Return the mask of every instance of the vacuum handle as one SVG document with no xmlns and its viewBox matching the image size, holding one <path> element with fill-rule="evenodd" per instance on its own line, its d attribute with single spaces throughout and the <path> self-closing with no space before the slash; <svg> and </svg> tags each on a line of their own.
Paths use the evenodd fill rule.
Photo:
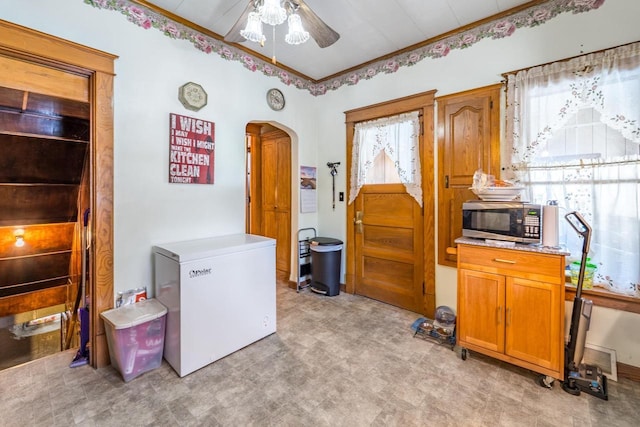
<svg viewBox="0 0 640 427">
<path fill-rule="evenodd" d="M 589 251 L 591 234 L 592 230 L 590 226 L 578 212 L 574 211 L 565 215 L 565 218 L 574 229 L 583 239 L 583 244 L 581 261 L 576 292 L 576 298 L 581 298 L 583 283 L 587 261 L 587 256 Z"/>
<path fill-rule="evenodd" d="M 583 246 L 583 254 L 589 252 L 590 240 L 592 229 L 589 225 L 580 214 L 579 212 L 575 211 L 569 213 L 565 215 L 565 218 L 578 234 L 584 239 Z"/>
</svg>

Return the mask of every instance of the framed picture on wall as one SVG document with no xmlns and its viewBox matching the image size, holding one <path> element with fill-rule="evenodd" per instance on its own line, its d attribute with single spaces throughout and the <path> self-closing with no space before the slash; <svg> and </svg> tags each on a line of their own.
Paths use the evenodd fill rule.
<svg viewBox="0 0 640 427">
<path fill-rule="evenodd" d="M 168 178 L 170 183 L 196 184 L 214 184 L 215 135 L 215 126 L 213 122 L 177 114 L 170 112 L 170 145 L 169 174 Z"/>
<path fill-rule="evenodd" d="M 305 213 L 316 212 L 317 208 L 316 185 L 317 182 L 316 167 L 304 166 L 300 166 L 300 195 L 301 213 Z"/>
</svg>

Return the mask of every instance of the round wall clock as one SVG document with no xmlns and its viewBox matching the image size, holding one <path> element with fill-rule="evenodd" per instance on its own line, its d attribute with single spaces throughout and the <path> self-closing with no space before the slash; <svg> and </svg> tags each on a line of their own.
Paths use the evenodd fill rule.
<svg viewBox="0 0 640 427">
<path fill-rule="evenodd" d="M 185 108 L 193 111 L 197 111 L 207 105 L 207 94 L 204 90 L 198 83 L 188 82 L 179 88 L 179 94 L 178 98 Z"/>
<path fill-rule="evenodd" d="M 275 88 L 271 88 L 267 93 L 267 102 L 270 108 L 274 110 L 278 111 L 283 109 L 285 105 L 285 99 L 283 93 L 279 90 Z"/>
</svg>

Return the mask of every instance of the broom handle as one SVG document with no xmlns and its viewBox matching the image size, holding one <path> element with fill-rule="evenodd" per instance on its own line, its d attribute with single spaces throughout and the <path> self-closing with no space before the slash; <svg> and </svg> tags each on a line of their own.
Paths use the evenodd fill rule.
<svg viewBox="0 0 640 427">
<path fill-rule="evenodd" d="M 86 254 L 88 247 L 88 226 L 90 209 L 87 208 L 84 213 L 83 219 L 83 223 L 82 246 L 82 255 L 81 270 L 82 278 L 81 276 L 82 296 L 82 303 L 85 307 L 87 306 L 86 299 L 86 291 L 87 261 L 87 254 Z"/>
<path fill-rule="evenodd" d="M 81 235 L 81 254 L 82 258 L 81 267 L 81 286 L 78 291 L 72 314 L 67 331 L 65 346 L 65 350 L 69 349 L 70 347 L 74 329 L 78 319 L 78 311 L 80 304 L 85 298 L 86 272 L 86 256 L 85 252 L 87 244 L 87 238 L 86 234 L 88 221 L 89 209 L 86 209 L 84 215 L 84 226 Z"/>
</svg>

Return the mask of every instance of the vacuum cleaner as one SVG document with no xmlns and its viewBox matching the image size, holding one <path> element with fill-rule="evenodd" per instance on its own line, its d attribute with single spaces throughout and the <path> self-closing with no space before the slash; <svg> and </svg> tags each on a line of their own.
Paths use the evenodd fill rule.
<svg viewBox="0 0 640 427">
<path fill-rule="evenodd" d="M 578 212 L 571 212 L 564 217 L 574 229 L 583 239 L 582 255 L 576 292 L 573 303 L 569 341 L 565 348 L 564 379 L 562 385 L 563 390 L 573 395 L 579 395 L 583 391 L 604 400 L 608 400 L 607 385 L 607 379 L 598 366 L 581 363 L 584 354 L 586 335 L 589 328 L 593 303 L 589 300 L 582 298 L 582 289 L 592 229 Z"/>
</svg>

